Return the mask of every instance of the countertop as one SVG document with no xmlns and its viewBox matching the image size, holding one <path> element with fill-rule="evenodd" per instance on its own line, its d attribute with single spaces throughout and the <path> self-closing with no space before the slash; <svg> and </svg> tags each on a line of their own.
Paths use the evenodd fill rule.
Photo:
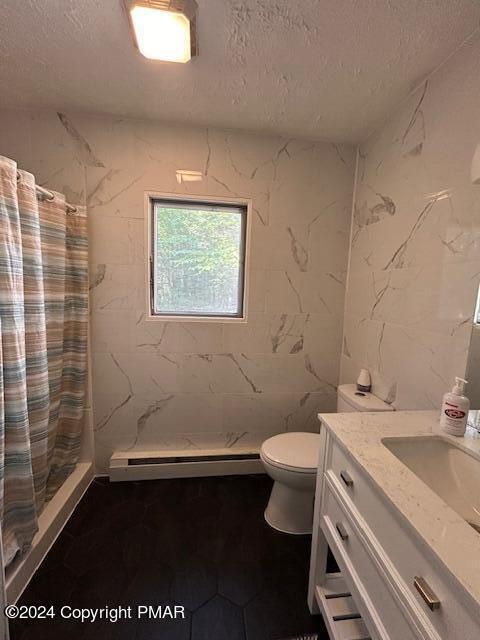
<svg viewBox="0 0 480 640">
<path fill-rule="evenodd" d="M 424 436 L 440 435 L 480 457 L 480 433 L 469 426 L 465 437 L 459 438 L 444 434 L 439 427 L 439 414 L 435 411 L 399 411 L 384 413 L 355 413 L 319 414 L 319 418 L 327 427 L 335 439 L 344 446 L 377 487 L 432 550 L 442 563 L 472 598 L 476 604 L 480 606 L 480 535 L 383 445 L 381 439 L 387 437 Z M 477 412 L 470 412 L 469 423 L 474 423 Z"/>
</svg>

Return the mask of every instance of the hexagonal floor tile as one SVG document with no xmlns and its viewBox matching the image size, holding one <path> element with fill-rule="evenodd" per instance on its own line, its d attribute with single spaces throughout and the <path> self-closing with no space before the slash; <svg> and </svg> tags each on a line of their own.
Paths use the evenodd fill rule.
<svg viewBox="0 0 480 640">
<path fill-rule="evenodd" d="M 321 630 L 320 638 L 328 640 L 328 634 L 325 629 L 321 616 L 311 616 L 308 609 L 305 595 L 297 596 L 295 589 L 289 589 L 287 584 L 282 583 L 263 591 L 247 604 L 244 610 L 246 634 L 247 640 L 265 640 L 265 638 L 286 638 Z"/>
<path fill-rule="evenodd" d="M 15 626 L 10 626 L 10 636 L 11 640 L 48 640 L 64 638 L 71 640 L 83 640 L 85 637 L 85 629 L 83 625 L 76 621 L 71 621 L 63 620 L 58 618 L 34 622 L 25 629 L 20 636 L 15 634 Z"/>
<path fill-rule="evenodd" d="M 217 592 L 217 573 L 214 564 L 194 556 L 186 557 L 181 566 L 176 567 L 171 592 L 172 598 L 182 605 L 193 611 L 213 597 Z"/>
<path fill-rule="evenodd" d="M 139 567 L 143 565 L 148 565 L 152 560 L 155 551 L 157 535 L 153 530 L 142 524 L 138 524 L 127 530 L 122 538 L 123 556 L 123 561 L 126 567 Z"/>
<path fill-rule="evenodd" d="M 245 632 L 243 618 L 242 609 L 231 603 L 221 596 L 217 596 L 194 612 L 192 619 L 192 640 L 211 640 L 215 639 L 236 640 L 245 640 Z"/>
<path fill-rule="evenodd" d="M 148 564 L 141 567 L 137 570 L 125 593 L 124 599 L 125 603 L 132 606 L 143 605 L 156 605 L 168 599 L 172 580 L 172 569 L 166 565 L 152 561 Z"/>
<path fill-rule="evenodd" d="M 257 640 L 286 637 L 317 631 L 322 639 L 328 638 L 320 617 L 311 618 L 306 604 L 309 540 L 280 534 L 264 524 L 263 512 L 271 485 L 269 477 L 198 478 L 147 482 L 109 484 L 107 480 L 97 479 L 80 502 L 70 525 L 62 534 L 22 597 L 19 604 L 55 602 L 86 606 L 151 604 L 155 606 L 172 600 L 187 609 L 187 620 L 123 620 L 114 624 L 104 621 L 86 626 L 79 624 L 12 624 L 12 640 L 55 640 L 66 637 L 70 640 L 121 640 L 129 638 L 136 640 Z"/>
<path fill-rule="evenodd" d="M 143 520 L 146 508 L 144 504 L 133 499 L 118 503 L 116 503 L 111 506 L 104 515 L 104 519 L 110 529 L 122 531 L 135 526 Z"/>
<path fill-rule="evenodd" d="M 98 567 L 109 562 L 122 562 L 122 548 L 120 540 L 115 535 L 116 532 L 105 526 L 102 529 L 91 531 L 74 539 L 64 559 L 64 564 L 77 575 L 81 575 L 92 568 Z"/>
<path fill-rule="evenodd" d="M 184 617 L 171 618 L 167 617 L 160 619 L 150 619 L 138 621 L 136 625 L 135 640 L 190 640 L 191 634 L 191 613 L 185 609 L 184 612 Z M 172 612 L 178 603 L 172 601 L 168 601 L 160 604 L 163 607 L 169 606 Z"/>
<path fill-rule="evenodd" d="M 219 580 L 219 584 L 218 589 L 220 594 L 224 596 L 236 604 L 242 606 L 246 604 L 260 591 L 262 584 L 261 572 L 256 564 L 252 563 L 232 562 L 227 562 L 220 565 L 218 570 Z"/>
<path fill-rule="evenodd" d="M 125 567 L 118 563 L 112 563 L 90 569 L 85 573 L 77 578 L 74 583 L 71 598 L 65 601 L 65 604 L 70 604 L 76 607 L 83 607 L 90 608 L 110 606 L 114 607 L 119 605 L 122 601 L 123 594 L 131 582 L 135 574 L 134 569 Z"/>
</svg>

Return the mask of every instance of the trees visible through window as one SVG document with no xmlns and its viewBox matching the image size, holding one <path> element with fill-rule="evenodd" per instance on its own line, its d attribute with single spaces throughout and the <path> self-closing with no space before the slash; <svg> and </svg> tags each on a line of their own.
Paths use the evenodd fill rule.
<svg viewBox="0 0 480 640">
<path fill-rule="evenodd" d="M 152 315 L 209 317 L 213 316 L 239 318 L 243 317 L 244 279 L 246 223 L 246 207 L 236 205 L 153 199 L 152 204 L 152 218 L 151 283 L 150 300 Z"/>
</svg>

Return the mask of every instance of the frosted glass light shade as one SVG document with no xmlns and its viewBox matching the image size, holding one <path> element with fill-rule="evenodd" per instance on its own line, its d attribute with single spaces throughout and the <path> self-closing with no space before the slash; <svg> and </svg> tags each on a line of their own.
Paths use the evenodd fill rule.
<svg viewBox="0 0 480 640">
<path fill-rule="evenodd" d="M 185 63 L 191 59 L 191 39 L 190 20 L 183 13 L 165 10 L 154 7 L 143 6 L 139 4 L 130 8 L 130 16 L 138 48 L 144 57 L 155 60 Z"/>
<path fill-rule="evenodd" d="M 472 161 L 471 170 L 471 180 L 473 184 L 480 184 L 480 142 L 476 148 Z"/>
</svg>

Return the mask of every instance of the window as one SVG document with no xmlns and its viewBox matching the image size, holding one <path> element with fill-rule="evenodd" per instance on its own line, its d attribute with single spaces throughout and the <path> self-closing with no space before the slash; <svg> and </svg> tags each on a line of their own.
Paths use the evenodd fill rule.
<svg viewBox="0 0 480 640">
<path fill-rule="evenodd" d="M 245 294 L 245 263 L 247 227 L 247 206 L 242 204 L 151 198 L 150 302 L 150 315 L 166 317 L 219 318 L 243 319 L 245 314 L 244 304 Z"/>
</svg>

